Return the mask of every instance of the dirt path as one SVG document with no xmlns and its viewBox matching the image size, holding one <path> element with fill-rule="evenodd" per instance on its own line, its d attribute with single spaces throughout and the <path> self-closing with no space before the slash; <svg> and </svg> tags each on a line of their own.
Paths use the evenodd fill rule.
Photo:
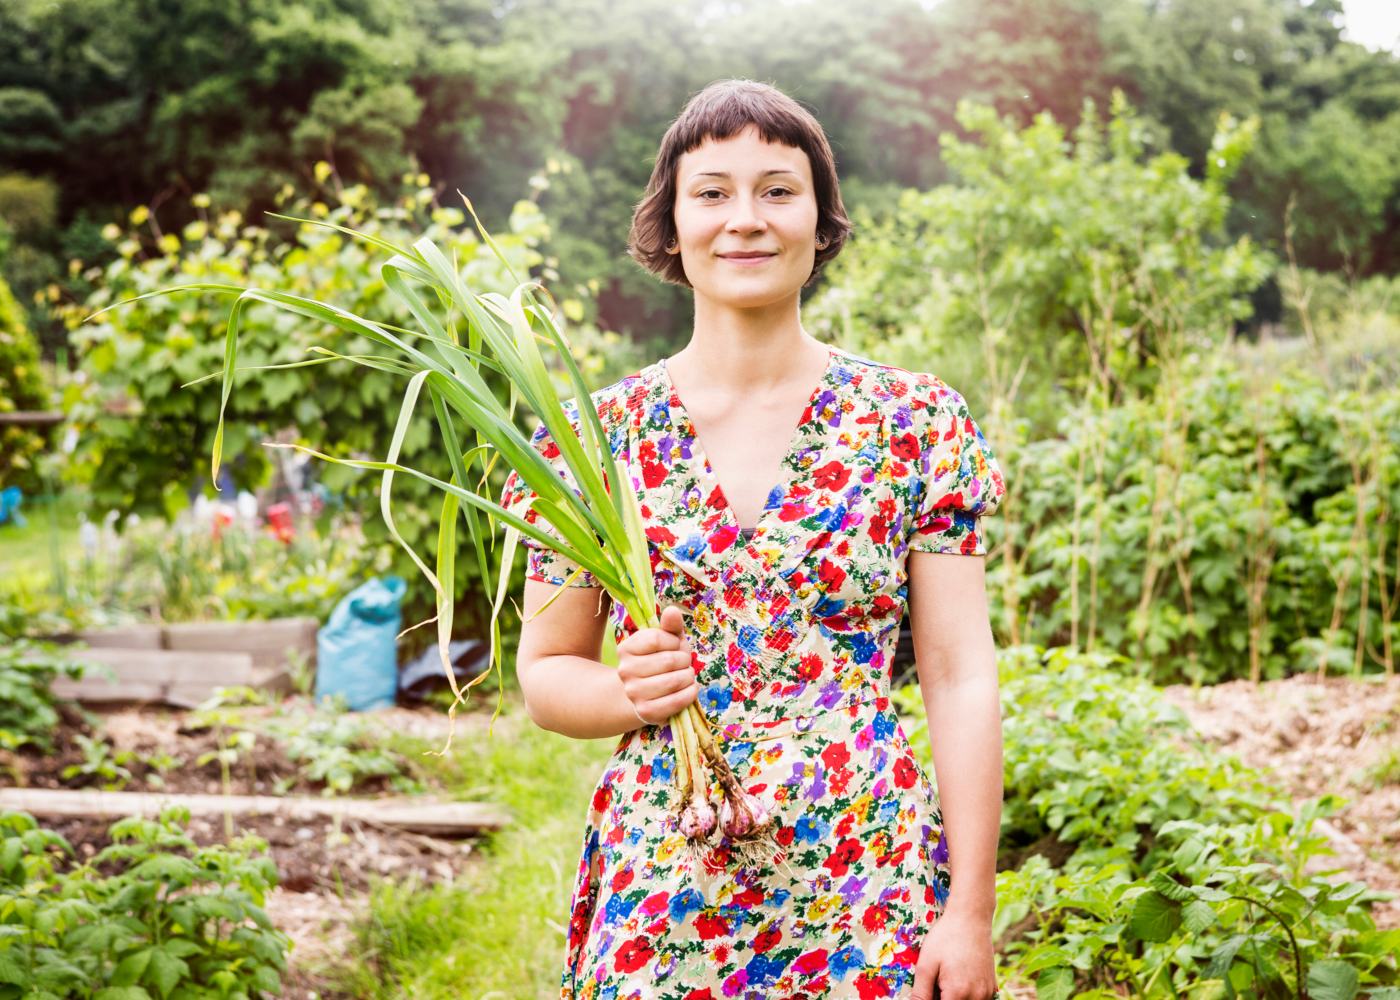
<svg viewBox="0 0 1400 1000">
<path fill-rule="evenodd" d="M 1184 684 L 1163 688 L 1165 696 L 1187 714 L 1198 733 L 1206 740 L 1266 774 L 1301 800 L 1331 792 L 1349 800 L 1343 810 L 1316 827 L 1333 841 L 1336 855 L 1309 864 L 1309 870 L 1343 867 L 1373 888 L 1398 894 L 1394 900 L 1376 903 L 1372 912 L 1378 927 L 1400 927 L 1400 772 L 1400 677 L 1367 679 L 1329 678 L 1320 682 L 1308 674 L 1253 686 L 1247 681 L 1234 681 L 1194 691 Z M 1391 763 L 1382 776 L 1371 773 L 1384 761 Z"/>
</svg>

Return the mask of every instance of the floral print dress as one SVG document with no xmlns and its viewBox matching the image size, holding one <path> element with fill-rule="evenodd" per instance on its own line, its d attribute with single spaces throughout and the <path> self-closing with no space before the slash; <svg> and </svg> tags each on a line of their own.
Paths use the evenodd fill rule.
<svg viewBox="0 0 1400 1000">
<path fill-rule="evenodd" d="M 887 366 L 830 346 L 826 370 L 814 388 L 754 531 L 743 535 L 662 360 L 591 394 L 615 455 L 625 460 L 641 502 L 659 602 L 682 606 L 704 709 L 723 733 L 721 745 L 739 780 L 774 811 L 781 850 L 769 864 L 741 863 L 722 839 L 692 862 L 671 813 L 675 760 L 669 724 L 641 727 L 622 736 L 598 782 L 587 815 L 571 905 L 560 998 L 574 1000 L 720 1000 L 724 998 L 907 997 L 922 940 L 943 909 L 950 890 L 949 852 L 936 792 L 914 754 L 889 699 L 891 662 L 906 604 L 909 551 L 984 555 L 979 517 L 996 511 L 1006 491 L 999 465 L 961 396 L 937 377 Z M 528 578 L 563 585 L 578 566 L 527 538 Z M 637 629 L 629 614 L 613 601 L 609 619 L 618 642 Z M 512 472 L 501 501 L 509 507 L 534 496 Z M 541 424 L 534 446 L 555 462 L 560 454 Z M 585 570 L 570 585 L 599 586 Z"/>
</svg>

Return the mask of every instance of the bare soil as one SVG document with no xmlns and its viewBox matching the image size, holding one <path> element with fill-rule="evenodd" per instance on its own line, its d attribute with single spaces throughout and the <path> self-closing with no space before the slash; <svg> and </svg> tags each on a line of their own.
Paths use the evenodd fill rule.
<svg viewBox="0 0 1400 1000">
<path fill-rule="evenodd" d="M 311 970 L 326 968 L 355 947 L 351 928 L 366 909 L 372 884 L 378 879 L 413 880 L 426 884 L 451 883 L 477 862 L 474 840 L 437 838 L 360 821 L 300 820 L 283 817 L 231 815 L 227 817 L 193 817 L 186 830 L 197 844 L 226 843 L 231 837 L 250 833 L 264 840 L 279 873 L 279 883 L 264 906 L 272 922 L 294 941 L 283 996 L 297 1000 L 337 1000 L 337 994 Z M 55 736 L 55 751 L 46 755 L 28 751 L 0 758 L 0 773 L 19 786 L 41 788 L 102 787 L 102 781 L 81 775 L 63 778 L 64 769 L 84 760 L 76 736 L 103 736 L 117 753 L 130 750 L 137 758 L 123 763 L 132 776 L 122 790 L 185 793 L 276 794 L 279 779 L 292 779 L 298 771 L 273 739 L 260 736 L 253 751 L 241 754 L 225 781 L 219 761 L 197 762 L 220 747 L 220 736 L 215 730 L 188 728 L 190 713 L 158 706 L 125 706 L 92 713 L 95 725 L 72 707 L 64 707 L 64 723 Z M 445 742 L 449 723 L 441 708 L 395 708 L 368 714 L 364 717 L 387 730 Z M 42 822 L 72 844 L 79 861 L 91 858 L 110 842 L 106 820 L 50 819 Z M 469 740 L 474 729 L 485 730 L 491 712 L 458 716 L 455 739 Z M 379 797 L 395 794 L 387 779 L 374 779 L 357 788 L 356 795 Z M 253 705 L 236 709 L 250 727 L 277 708 Z M 295 779 L 285 795 L 318 795 L 323 789 L 315 783 Z M 175 761 L 161 770 L 142 762 L 159 753 Z"/>
<path fill-rule="evenodd" d="M 1260 771 L 1300 800 L 1332 793 L 1348 800 L 1342 810 L 1314 827 L 1332 842 L 1336 856 L 1314 860 L 1308 870 L 1344 869 L 1349 877 L 1365 882 L 1373 889 L 1397 894 L 1395 899 L 1375 903 L 1371 914 L 1380 928 L 1400 927 L 1400 781 L 1393 761 L 1400 746 L 1400 677 L 1318 678 L 1309 674 L 1254 685 L 1244 679 L 1194 690 L 1185 684 L 1163 688 L 1165 695 L 1187 714 L 1200 737 Z M 1390 760 L 1388 771 L 1380 766 Z"/>
</svg>

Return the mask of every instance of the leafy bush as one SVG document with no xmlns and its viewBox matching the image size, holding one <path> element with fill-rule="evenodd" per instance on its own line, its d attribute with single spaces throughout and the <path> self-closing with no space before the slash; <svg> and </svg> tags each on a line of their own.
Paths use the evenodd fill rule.
<svg viewBox="0 0 1400 1000">
<path fill-rule="evenodd" d="M 60 721 L 57 702 L 51 691 L 51 683 L 60 676 L 81 677 L 84 665 L 73 661 L 57 645 L 17 639 L 0 643 L 0 750 L 15 750 L 27 744 L 44 752 L 53 750 L 52 735 Z"/>
<path fill-rule="evenodd" d="M 24 314 L 4 280 L 0 277 L 0 412 L 47 409 L 51 406 L 50 393 L 40 362 L 38 346 L 27 327 Z M 37 492 L 40 483 L 34 461 L 47 445 L 49 433 L 17 425 L 0 425 L 0 487 L 16 485 L 29 492 Z"/>
<path fill-rule="evenodd" d="M 173 525 L 160 519 L 140 519 L 118 536 L 113 530 L 100 533 L 95 549 L 67 562 L 65 573 L 66 590 L 60 594 L 15 588 L 7 595 L 18 633 L 45 634 L 100 625 L 151 621 L 252 620 L 305 615 L 324 621 L 338 601 L 367 576 L 387 569 L 387 551 L 373 552 L 355 518 L 327 517 L 320 526 L 307 519 L 287 542 L 238 520 L 215 531 L 209 523 L 198 523 L 184 510 Z"/>
<path fill-rule="evenodd" d="M 326 699 L 313 709 L 283 709 L 271 717 L 259 717 L 244 711 L 258 694 L 250 688 L 221 688 L 186 717 L 185 727 L 192 730 L 211 729 L 217 733 L 219 748 L 197 761 L 201 765 L 218 759 L 227 786 L 232 767 L 262 739 L 274 740 L 297 770 L 278 779 L 276 792 L 282 795 L 300 782 L 322 787 L 322 795 L 349 794 L 382 777 L 395 791 L 411 793 L 422 791 L 423 785 L 411 775 L 411 764 L 400 754 L 383 747 L 383 735 L 370 723 L 345 711 L 343 699 Z"/>
<path fill-rule="evenodd" d="M 1400 930 L 1378 931 L 1366 908 L 1382 896 L 1358 882 L 1333 883 L 1327 871 L 1303 874 L 1308 861 L 1331 852 L 1327 839 L 1312 831 L 1315 821 L 1338 810 L 1342 801 L 1332 795 L 1299 805 L 1293 815 L 1272 811 L 1267 804 L 1284 796 L 1234 759 L 1198 748 L 1183 714 L 1127 669 L 1123 658 L 1022 646 L 1004 650 L 1000 658 L 1005 744 L 1004 868 L 998 876 L 995 931 L 1009 975 L 1036 981 L 1039 997 L 1116 997 L 1125 983 L 1138 997 L 1201 996 L 1297 997 L 1304 983 L 1312 997 L 1357 997 L 1358 987 L 1400 984 Z M 895 693 L 915 753 L 931 766 L 927 724 L 917 685 Z M 1396 997 L 1378 989 L 1372 997 Z"/>
<path fill-rule="evenodd" d="M 1249 316 L 1248 294 L 1267 277 L 1272 261 L 1245 237 L 1230 243 L 1222 238 L 1230 201 L 1226 188 L 1252 144 L 1257 122 L 1220 117 L 1205 177 L 1191 177 L 1188 160 L 1173 151 L 1151 152 L 1149 128 L 1117 92 L 1106 124 L 1090 100 L 1071 135 L 1046 111 L 1021 130 L 990 107 L 961 100 L 956 117 L 968 140 L 948 131 L 941 136 L 942 155 L 959 180 L 924 191 L 907 189 L 885 213 L 857 217 L 859 252 L 843 254 L 828 269 L 828 282 L 803 310 L 812 329 L 850 349 L 915 370 L 932 370 L 966 392 L 978 412 L 988 411 L 996 397 L 1015 398 L 1015 411 L 1033 438 L 1053 433 L 1062 413 L 1091 387 L 1107 383 L 1117 400 L 1150 392 L 1162 373 L 1159 362 L 1188 346 L 1206 348 L 1226 342 L 1235 320 Z"/>
<path fill-rule="evenodd" d="M 152 239 L 114 231 L 120 258 L 94 276 L 100 290 L 66 312 L 86 382 L 70 387 L 67 404 L 84 430 L 70 474 L 91 486 L 98 508 L 172 515 L 185 501 L 187 486 L 208 469 L 221 399 L 217 384 L 182 385 L 221 370 L 230 301 L 208 292 L 153 297 L 109 311 L 83 325 L 83 317 L 127 298 L 173 285 L 208 282 L 276 288 L 342 307 L 375 322 L 401 326 L 412 319 L 377 273 L 378 251 L 340 233 L 312 225 L 274 229 L 245 224 L 236 211 Z M 243 313 L 239 335 L 240 366 L 278 368 L 240 381 L 229 400 L 223 456 L 237 487 L 254 488 L 268 476 L 269 462 L 261 442 L 287 430 L 339 457 L 385 457 L 403 390 L 398 376 L 336 359 L 375 353 L 369 338 L 349 337 L 271 307 Z M 510 289 L 515 285 L 496 256 L 467 228 L 460 209 L 436 207 L 428 178 L 408 176 L 414 185 L 395 204 L 380 207 L 361 184 L 326 192 L 327 203 L 302 198 L 289 211 L 393 241 L 425 235 L 453 257 L 474 288 Z M 401 476 L 394 486 L 396 521 L 405 541 L 421 552 L 436 535 L 438 504 L 429 485 Z M 545 261 L 537 246 L 548 236 L 548 224 L 533 201 L 517 202 L 508 231 L 492 235 L 514 271 L 523 274 Z M 430 413 L 412 421 L 400 451 L 402 463 L 447 480 L 452 468 Z M 410 581 L 405 621 L 418 621 L 432 613 L 431 588 L 376 516 L 364 523 L 371 546 L 391 546 L 399 573 Z M 328 464 L 318 470 L 322 482 L 354 508 L 375 511 L 380 477 Z M 575 354 L 588 378 L 599 378 L 606 363 L 619 363 L 618 338 L 579 324 L 571 329 Z M 477 601 L 462 608 L 464 624 L 489 620 L 489 603 L 476 584 L 475 560 L 465 560 L 457 577 L 457 593 Z M 569 298 L 560 304 L 567 314 L 582 317 L 581 302 Z M 132 218 L 139 227 L 149 215 L 141 208 Z M 323 164 L 317 176 L 325 182 L 332 174 Z"/>
<path fill-rule="evenodd" d="M 1077 411 L 1063 420 L 1060 436 L 1023 444 L 1014 455 L 1017 513 L 993 529 L 1017 565 L 999 559 L 989 569 L 989 588 L 1003 599 L 996 612 L 1002 634 L 1043 645 L 1101 646 L 1134 658 L 1140 670 L 1160 682 L 1279 677 L 1299 667 L 1354 672 L 1397 669 L 1400 631 L 1400 392 L 1393 387 L 1341 391 L 1296 361 L 1255 372 L 1248 352 L 1212 356 L 1187 369 L 1172 393 L 1127 402 L 1105 411 Z"/>
<path fill-rule="evenodd" d="M 64 1000 L 69 997 L 106 1000 L 252 1000 L 279 995 L 290 939 L 272 927 L 262 907 L 267 893 L 277 882 L 276 870 L 261 839 L 243 836 L 227 846 L 198 847 L 184 831 L 190 812 L 182 807 L 169 807 L 155 820 L 127 818 L 110 827 L 111 844 L 87 862 L 62 872 L 60 863 L 74 852 L 65 840 L 20 812 L 0 813 L 0 1000 Z"/>
</svg>

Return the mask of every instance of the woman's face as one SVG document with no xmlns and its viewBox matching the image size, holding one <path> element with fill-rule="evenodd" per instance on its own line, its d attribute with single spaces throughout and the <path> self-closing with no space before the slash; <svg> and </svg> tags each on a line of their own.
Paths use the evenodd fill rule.
<svg viewBox="0 0 1400 1000">
<path fill-rule="evenodd" d="M 753 125 L 729 138 L 717 141 L 711 138 L 679 159 L 674 214 L 679 255 L 695 294 L 733 308 L 759 308 L 799 295 L 815 264 L 818 211 L 808 156 L 799 148 L 764 141 Z M 728 254 L 762 252 L 763 256 L 743 260 Z"/>
</svg>

